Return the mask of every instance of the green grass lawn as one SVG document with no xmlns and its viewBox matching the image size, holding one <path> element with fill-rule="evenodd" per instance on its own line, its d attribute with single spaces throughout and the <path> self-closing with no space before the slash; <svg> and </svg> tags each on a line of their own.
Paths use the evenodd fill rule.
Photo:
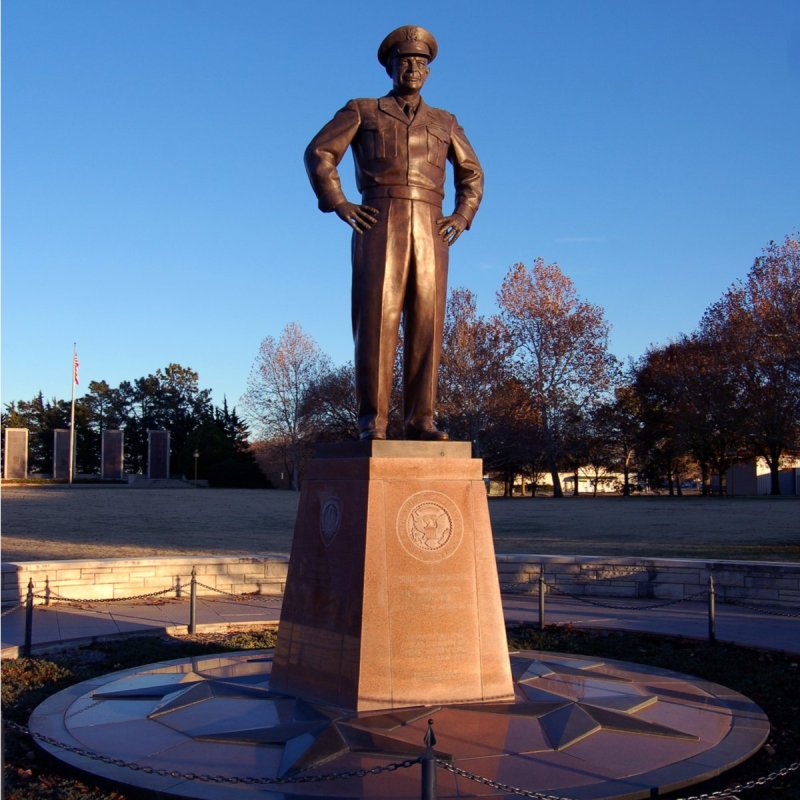
<svg viewBox="0 0 800 800">
<path fill-rule="evenodd" d="M 4 487 L 2 494 L 3 561 L 217 554 L 221 555 L 260 552 L 289 552 L 299 496 L 293 492 L 276 490 L 132 489 L 125 486 L 90 486 Z M 496 552 L 553 555 L 591 555 L 783 561 L 800 561 L 800 498 L 640 497 L 522 498 L 489 498 Z"/>
</svg>

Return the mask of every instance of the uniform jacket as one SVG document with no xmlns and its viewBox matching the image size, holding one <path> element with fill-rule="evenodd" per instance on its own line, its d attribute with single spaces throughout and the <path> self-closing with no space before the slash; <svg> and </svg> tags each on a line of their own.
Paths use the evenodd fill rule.
<svg viewBox="0 0 800 800">
<path fill-rule="evenodd" d="M 452 162 L 456 189 L 455 209 L 470 225 L 480 203 L 483 189 L 483 173 L 475 153 L 455 117 L 446 111 L 428 106 L 421 98 L 412 121 L 407 118 L 392 95 L 375 99 L 351 99 L 312 140 L 305 152 L 306 169 L 322 211 L 331 211 L 346 199 L 342 190 L 337 168 L 348 147 L 352 146 L 356 170 L 357 189 L 369 199 L 370 191 L 387 191 L 387 196 L 394 196 L 390 187 L 411 187 L 419 191 L 417 195 L 440 201 L 444 196 L 446 160 Z M 395 196 L 406 196 L 401 191 Z"/>
</svg>

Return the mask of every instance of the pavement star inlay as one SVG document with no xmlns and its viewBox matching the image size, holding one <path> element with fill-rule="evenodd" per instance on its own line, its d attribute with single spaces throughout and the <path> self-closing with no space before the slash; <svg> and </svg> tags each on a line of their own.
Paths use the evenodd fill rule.
<svg viewBox="0 0 800 800">
<path fill-rule="evenodd" d="M 512 703 L 478 704 L 452 707 L 457 710 L 480 710 L 486 713 L 502 714 L 538 720 L 554 750 L 563 750 L 598 732 L 605 730 L 631 734 L 697 741 L 699 737 L 633 716 L 637 712 L 655 705 L 658 701 L 658 696 L 640 694 L 622 684 L 631 684 L 631 680 L 600 672 L 601 662 L 585 663 L 580 669 L 558 660 L 540 661 L 536 659 L 517 671 L 519 675 L 517 682 L 529 702 L 519 701 Z M 548 689 L 540 688 L 536 683 L 545 683 Z"/>
<path fill-rule="evenodd" d="M 413 799 L 420 796 L 414 769 L 387 779 L 381 772 L 410 763 L 423 753 L 428 720 L 433 718 L 438 747 L 436 754 L 460 768 L 494 780 L 510 780 L 525 788 L 534 775 L 539 789 L 561 796 L 643 798 L 652 788 L 701 779 L 742 760 L 763 744 L 770 726 L 753 702 L 721 686 L 664 670 L 556 653 L 523 652 L 510 655 L 515 685 L 515 701 L 391 709 L 356 712 L 270 691 L 271 657 L 267 651 L 185 659 L 117 673 L 63 690 L 40 705 L 29 722 L 32 732 L 66 742 L 76 753 L 40 742 L 45 750 L 79 768 L 86 768 L 86 751 L 131 760 L 137 770 L 102 765 L 120 783 L 156 793 L 166 788 L 180 797 L 209 800 L 270 796 L 286 800 L 326 796 L 350 800 L 355 797 Z M 442 772 L 443 794 L 482 797 L 486 787 L 459 782 Z M 326 777 L 325 789 L 310 791 L 305 781 Z M 174 784 L 173 776 L 190 773 L 204 778 L 196 783 L 189 779 Z M 280 779 L 281 789 L 265 793 L 263 783 Z M 213 774 L 213 789 L 204 779 Z"/>
<path fill-rule="evenodd" d="M 391 732 L 436 711 L 432 709 L 393 710 L 385 713 L 360 716 L 352 712 L 338 711 L 274 693 L 261 688 L 211 679 L 200 683 L 194 683 L 176 693 L 174 684 L 169 687 L 170 693 L 147 717 L 196 740 L 283 747 L 279 777 L 321 766 L 349 752 L 396 758 L 416 758 L 426 752 L 423 743 L 416 745 L 392 736 Z M 143 696 L 152 697 L 154 689 L 142 686 Z M 135 698 L 132 690 L 124 695 L 128 699 Z M 449 758 L 448 754 L 436 751 L 438 757 Z"/>
<path fill-rule="evenodd" d="M 425 716 L 433 716 L 442 708 L 396 710 L 361 715 L 338 710 L 270 692 L 263 676 L 249 662 L 239 675 L 225 664 L 219 669 L 167 678 L 156 674 L 130 682 L 121 681 L 95 693 L 95 699 L 121 699 L 164 698 L 147 717 L 197 741 L 212 741 L 282 748 L 280 776 L 318 767 L 351 752 L 396 758 L 414 758 L 425 753 L 423 743 L 412 744 L 394 733 Z M 603 672 L 603 663 L 570 659 L 556 657 L 540 660 L 513 660 L 520 698 L 514 703 L 487 703 L 459 705 L 448 707 L 462 712 L 477 711 L 529 719 L 540 726 L 553 750 L 561 751 L 601 731 L 696 741 L 698 737 L 633 715 L 658 703 L 658 696 L 639 693 L 627 678 Z"/>
</svg>

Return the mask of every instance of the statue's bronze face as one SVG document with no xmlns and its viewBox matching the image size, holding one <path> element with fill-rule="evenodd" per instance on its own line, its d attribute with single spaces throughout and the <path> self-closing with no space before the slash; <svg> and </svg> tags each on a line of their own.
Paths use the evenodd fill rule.
<svg viewBox="0 0 800 800">
<path fill-rule="evenodd" d="M 392 78 L 394 91 L 401 95 L 418 94 L 425 82 L 430 72 L 427 57 L 416 55 L 397 55 L 391 58 L 389 66 L 389 73 Z"/>
</svg>

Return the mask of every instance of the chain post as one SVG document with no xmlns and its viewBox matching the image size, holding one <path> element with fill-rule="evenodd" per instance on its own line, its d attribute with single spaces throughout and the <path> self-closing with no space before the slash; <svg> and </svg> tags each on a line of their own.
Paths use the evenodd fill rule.
<svg viewBox="0 0 800 800">
<path fill-rule="evenodd" d="M 544 567 L 543 563 L 540 567 L 539 584 L 539 631 L 542 632 L 545 628 L 545 599 L 546 585 L 544 573 Z"/>
<path fill-rule="evenodd" d="M 34 600 L 34 592 L 33 594 L 34 585 L 31 577 L 29 579 L 25 606 L 26 610 L 25 617 L 25 626 L 23 652 L 23 657 L 31 657 L 32 643 L 33 610 Z"/>
<path fill-rule="evenodd" d="M 421 758 L 421 800 L 436 800 L 436 773 L 437 763 L 434 751 L 434 747 L 436 740 L 433 730 L 433 719 L 428 719 L 428 727 L 424 739 L 426 747 L 425 753 Z"/>
<path fill-rule="evenodd" d="M 715 588 L 713 575 L 710 575 L 708 585 L 708 640 L 713 643 L 716 642 L 716 625 L 715 602 Z"/>
<path fill-rule="evenodd" d="M 190 595 L 190 601 L 188 634 L 193 635 L 196 633 L 196 605 L 197 591 L 196 568 L 194 565 L 191 572 Z"/>
<path fill-rule="evenodd" d="M 51 591 L 49 581 L 49 576 L 47 576 L 45 580 L 45 596 L 44 605 L 49 607 L 50 603 L 50 599 Z"/>
</svg>

